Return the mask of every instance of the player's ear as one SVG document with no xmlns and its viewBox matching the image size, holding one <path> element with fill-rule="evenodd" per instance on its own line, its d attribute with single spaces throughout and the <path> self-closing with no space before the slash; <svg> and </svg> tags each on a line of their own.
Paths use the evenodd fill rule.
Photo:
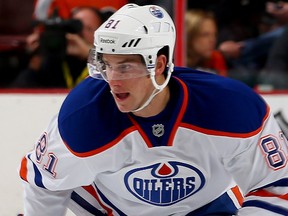
<svg viewBox="0 0 288 216">
<path fill-rule="evenodd" d="M 156 75 L 160 75 L 160 74 L 164 73 L 164 72 L 166 68 L 167 63 L 167 59 L 165 55 L 162 54 L 158 56 L 156 62 L 155 71 Z"/>
</svg>

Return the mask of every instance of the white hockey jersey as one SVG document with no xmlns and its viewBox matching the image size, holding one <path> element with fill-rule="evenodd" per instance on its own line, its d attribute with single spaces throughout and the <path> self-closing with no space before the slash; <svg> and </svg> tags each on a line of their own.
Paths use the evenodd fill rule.
<svg viewBox="0 0 288 216">
<path fill-rule="evenodd" d="M 208 73 L 176 67 L 169 84 L 171 98 L 165 110 L 156 116 L 145 118 L 137 117 L 130 113 L 121 113 L 117 108 L 107 83 L 103 81 L 88 78 L 71 91 L 65 100 L 60 111 L 40 137 L 33 150 L 23 158 L 19 172 L 25 186 L 25 216 L 51 215 L 64 215 L 68 206 L 78 215 L 127 215 L 131 216 L 154 215 L 196 216 L 205 215 L 288 215 L 288 149 L 287 140 L 281 131 L 267 105 L 262 98 L 240 82 Z"/>
</svg>

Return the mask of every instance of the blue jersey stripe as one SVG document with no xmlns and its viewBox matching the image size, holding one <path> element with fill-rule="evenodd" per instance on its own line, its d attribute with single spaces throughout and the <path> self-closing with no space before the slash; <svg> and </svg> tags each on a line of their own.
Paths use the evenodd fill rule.
<svg viewBox="0 0 288 216">
<path fill-rule="evenodd" d="M 277 187 L 282 187 L 280 186 L 287 187 L 288 185 L 288 178 L 284 178 L 282 179 L 281 179 L 277 181 L 267 185 L 262 188 L 264 188 L 272 186 Z"/>
<path fill-rule="evenodd" d="M 211 215 L 215 216 L 219 215 L 226 216 L 230 216 L 235 215 L 238 209 L 227 193 L 225 193 L 213 201 L 198 209 L 186 215 L 188 216 L 192 216 L 207 215 Z"/>
<path fill-rule="evenodd" d="M 98 188 L 95 184 L 94 184 L 97 191 L 97 192 L 105 204 L 109 205 L 109 207 L 116 211 L 119 215 L 120 216 L 128 216 L 125 214 L 119 209 L 108 200 L 105 196 Z"/>
<path fill-rule="evenodd" d="M 32 162 L 33 163 L 33 167 L 35 175 L 34 181 L 37 186 L 43 188 L 47 189 L 46 188 L 43 183 L 42 180 L 42 176 L 36 165 Z M 32 155 L 30 154 L 29 153 L 28 157 L 30 161 L 32 161 L 30 157 Z"/>
<path fill-rule="evenodd" d="M 71 199 L 77 203 L 77 204 L 90 213 L 97 216 L 102 216 L 106 215 L 104 214 L 88 202 L 75 192 L 73 191 L 71 195 Z"/>
<path fill-rule="evenodd" d="M 256 207 L 268 210 L 269 211 L 283 215 L 288 215 L 288 209 L 284 208 L 279 206 L 273 205 L 267 202 L 256 200 L 251 200 L 244 202 L 243 207 Z"/>
</svg>

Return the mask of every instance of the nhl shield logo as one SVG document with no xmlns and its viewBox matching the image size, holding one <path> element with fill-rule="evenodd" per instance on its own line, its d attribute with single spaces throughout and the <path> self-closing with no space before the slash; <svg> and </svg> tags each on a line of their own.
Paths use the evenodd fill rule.
<svg viewBox="0 0 288 216">
<path fill-rule="evenodd" d="M 156 124 L 152 126 L 152 131 L 154 136 L 159 137 L 161 137 L 164 133 L 164 125 L 162 124 Z"/>
</svg>

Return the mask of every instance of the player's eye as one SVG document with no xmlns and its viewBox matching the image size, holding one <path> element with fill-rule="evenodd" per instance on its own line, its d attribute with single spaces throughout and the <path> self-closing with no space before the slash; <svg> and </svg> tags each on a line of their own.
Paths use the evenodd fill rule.
<svg viewBox="0 0 288 216">
<path fill-rule="evenodd" d="M 129 72 L 132 68 L 133 67 L 129 64 L 123 64 L 119 66 L 118 66 L 117 70 L 122 73 L 124 73 Z"/>
</svg>

